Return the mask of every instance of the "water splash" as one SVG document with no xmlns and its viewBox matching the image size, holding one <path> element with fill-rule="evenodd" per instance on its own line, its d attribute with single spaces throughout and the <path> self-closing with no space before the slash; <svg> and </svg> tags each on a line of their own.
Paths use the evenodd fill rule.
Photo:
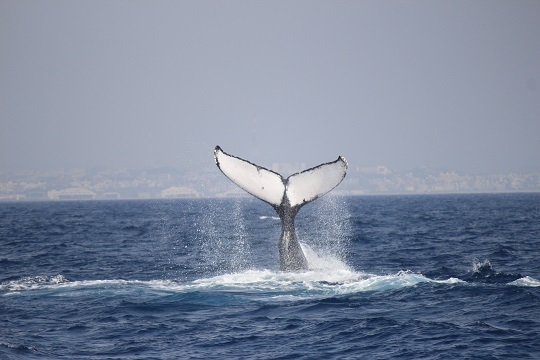
<svg viewBox="0 0 540 360">
<path fill-rule="evenodd" d="M 308 262 L 310 270 L 321 272 L 322 271 L 353 271 L 351 267 L 340 257 L 334 253 L 330 252 L 324 252 L 324 250 L 319 249 L 318 252 L 312 249 L 309 245 L 305 244 L 300 244 Z"/>
<path fill-rule="evenodd" d="M 472 269 L 473 273 L 484 274 L 486 274 L 493 273 L 493 268 L 489 260 L 485 259 L 484 261 L 480 261 L 479 259 L 475 258 L 472 263 Z"/>
<path fill-rule="evenodd" d="M 270 207 L 258 201 L 243 198 L 217 199 L 208 203 L 203 216 L 197 227 L 202 261 L 205 265 L 205 273 L 218 274 L 239 272 L 250 269 L 272 266 L 268 261 L 276 261 L 275 268 L 280 265 L 277 261 L 278 241 L 280 230 L 280 223 Z M 344 259 L 351 232 L 350 215 L 344 198 L 331 196 L 327 196 L 305 206 L 298 215 L 296 229 L 311 268 L 318 269 L 349 269 Z"/>
<path fill-rule="evenodd" d="M 307 205 L 300 212 L 297 218 L 297 226 L 298 236 L 303 245 L 310 263 L 310 267 L 317 267 L 323 265 L 325 261 L 329 265 L 341 267 L 349 267 L 346 264 L 346 255 L 351 239 L 352 229 L 350 220 L 351 216 L 346 201 L 343 197 L 333 196 L 327 196 Z M 304 212 L 305 216 L 301 213 Z"/>
<path fill-rule="evenodd" d="M 512 282 L 523 277 L 521 274 L 515 274 L 500 272 L 496 271 L 489 260 L 481 261 L 475 258 L 472 264 L 472 271 L 461 278 L 468 282 L 478 282 L 494 284 L 501 283 L 505 283 L 504 284 Z"/>
<path fill-rule="evenodd" d="M 197 230 L 199 233 L 199 240 L 201 248 L 201 255 L 206 266 L 206 270 L 211 273 L 220 272 L 235 272 L 252 266 L 251 257 L 251 248 L 246 229 L 245 220 L 243 216 L 243 210 L 242 199 L 222 200 L 218 199 L 207 203 L 208 204 Z"/>
</svg>

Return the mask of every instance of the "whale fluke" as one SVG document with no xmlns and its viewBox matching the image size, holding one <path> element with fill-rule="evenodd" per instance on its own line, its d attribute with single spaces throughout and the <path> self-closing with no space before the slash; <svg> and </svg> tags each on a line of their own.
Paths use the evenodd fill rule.
<svg viewBox="0 0 540 360">
<path fill-rule="evenodd" d="M 271 205 L 276 211 L 281 219 L 282 231 L 279 243 L 280 266 L 282 271 L 301 270 L 308 270 L 308 264 L 297 238 L 294 225 L 296 215 L 302 206 L 324 195 L 339 185 L 346 175 L 347 165 L 346 159 L 339 155 L 337 160 L 314 167 L 292 175 L 285 179 L 278 173 L 267 169 L 235 156 L 226 153 L 217 145 L 214 150 L 214 157 L 216 164 L 223 174 L 245 191 Z"/>
</svg>

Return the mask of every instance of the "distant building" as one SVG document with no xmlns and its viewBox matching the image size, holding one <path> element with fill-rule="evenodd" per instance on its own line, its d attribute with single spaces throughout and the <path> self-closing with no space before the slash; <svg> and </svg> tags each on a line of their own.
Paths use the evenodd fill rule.
<svg viewBox="0 0 540 360">
<path fill-rule="evenodd" d="M 87 189 L 81 188 L 68 188 L 59 191 L 53 190 L 48 192 L 48 198 L 52 200 L 92 200 L 96 198 L 96 193 L 93 192 Z"/>
</svg>

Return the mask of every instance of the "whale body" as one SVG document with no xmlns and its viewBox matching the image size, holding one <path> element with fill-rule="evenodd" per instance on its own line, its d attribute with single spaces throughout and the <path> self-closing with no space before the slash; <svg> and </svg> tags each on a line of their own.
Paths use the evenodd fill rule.
<svg viewBox="0 0 540 360">
<path fill-rule="evenodd" d="M 214 150 L 214 157 L 216 164 L 223 174 L 245 191 L 269 204 L 275 209 L 281 220 L 282 230 L 278 245 L 280 262 L 280 270 L 285 271 L 307 270 L 309 266 L 296 235 L 294 222 L 299 209 L 306 204 L 317 199 L 335 188 L 345 177 L 348 165 L 344 157 L 339 156 L 337 160 L 314 167 L 292 175 L 285 179 L 278 173 L 267 169 L 235 156 L 226 153 L 217 145 Z"/>
</svg>

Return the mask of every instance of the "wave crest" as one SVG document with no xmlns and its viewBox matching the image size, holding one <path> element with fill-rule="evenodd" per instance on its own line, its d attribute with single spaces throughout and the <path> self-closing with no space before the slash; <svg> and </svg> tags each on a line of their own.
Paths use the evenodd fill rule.
<svg viewBox="0 0 540 360">
<path fill-rule="evenodd" d="M 29 290 L 48 285 L 61 284 L 69 282 L 63 275 L 59 274 L 58 275 L 48 276 L 40 276 L 26 277 L 16 280 L 9 281 L 4 283 L 0 284 L 0 291 L 14 291 Z"/>
</svg>

